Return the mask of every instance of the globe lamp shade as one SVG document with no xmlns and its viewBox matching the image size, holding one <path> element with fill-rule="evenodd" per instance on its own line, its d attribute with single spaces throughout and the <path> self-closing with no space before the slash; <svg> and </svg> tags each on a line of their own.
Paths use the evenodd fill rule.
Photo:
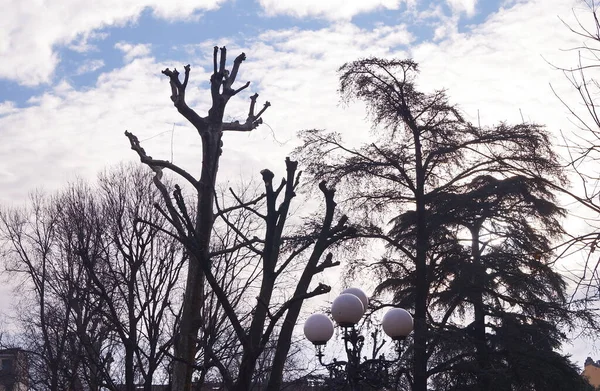
<svg viewBox="0 0 600 391">
<path fill-rule="evenodd" d="M 382 322 L 382 326 L 385 333 L 394 340 L 403 340 L 413 331 L 413 318 L 406 310 L 399 308 L 393 308 L 384 315 Z"/>
<path fill-rule="evenodd" d="M 361 301 L 365 310 L 368 308 L 368 303 L 369 301 L 367 295 L 361 289 L 357 288 L 348 288 L 341 292 L 342 294 L 346 294 L 347 293 L 352 294 L 358 297 Z"/>
<path fill-rule="evenodd" d="M 304 333 L 307 339 L 315 345 L 324 345 L 333 335 L 334 331 L 334 327 L 332 322 L 326 315 L 322 314 L 314 314 L 309 316 L 304 325 Z"/>
<path fill-rule="evenodd" d="M 364 313 L 364 307 L 362 302 L 356 295 L 348 293 L 343 293 L 334 300 L 332 304 L 331 311 L 332 316 L 337 323 L 342 327 L 350 327 L 356 325 L 362 317 Z"/>
</svg>

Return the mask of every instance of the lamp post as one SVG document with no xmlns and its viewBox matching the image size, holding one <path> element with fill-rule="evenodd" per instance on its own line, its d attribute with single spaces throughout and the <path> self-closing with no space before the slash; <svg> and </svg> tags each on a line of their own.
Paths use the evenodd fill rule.
<svg viewBox="0 0 600 391">
<path fill-rule="evenodd" d="M 389 374 L 390 367 L 397 363 L 397 360 L 386 360 L 383 354 L 377 358 L 367 359 L 361 360 L 361 353 L 365 340 L 364 336 L 357 330 L 356 325 L 363 316 L 368 304 L 368 297 L 363 291 L 357 288 L 349 288 L 342 292 L 332 303 L 331 312 L 332 317 L 343 330 L 343 340 L 348 361 L 339 361 L 335 359 L 330 363 L 323 362 L 323 348 L 333 335 L 334 331 L 334 326 L 331 320 L 325 314 L 313 314 L 305 321 L 304 330 L 306 338 L 314 344 L 316 349 L 316 355 L 320 364 L 327 368 L 333 387 L 344 388 L 348 387 L 353 391 L 359 391 L 362 385 L 366 385 L 374 389 L 382 389 L 391 387 L 400 380 Z M 382 325 L 383 331 L 396 343 L 399 356 L 401 351 L 401 342 L 413 331 L 413 318 L 406 310 L 399 308 L 392 308 L 383 316 Z M 376 346 L 378 331 L 371 334 Z M 375 356 L 376 349 L 373 350 Z"/>
</svg>

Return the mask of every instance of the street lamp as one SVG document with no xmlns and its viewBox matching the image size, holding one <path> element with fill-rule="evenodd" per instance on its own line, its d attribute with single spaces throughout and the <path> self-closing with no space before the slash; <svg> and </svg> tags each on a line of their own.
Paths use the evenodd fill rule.
<svg viewBox="0 0 600 391">
<path fill-rule="evenodd" d="M 316 353 L 319 363 L 328 369 L 330 377 L 330 387 L 344 388 L 349 386 L 352 391 L 359 390 L 362 384 L 367 385 L 375 389 L 381 389 L 392 386 L 395 378 L 389 374 L 389 368 L 398 360 L 386 360 L 384 355 L 370 359 L 365 358 L 361 363 L 361 351 L 364 345 L 365 338 L 358 331 L 355 326 L 363 316 L 368 304 L 368 297 L 363 291 L 357 288 L 350 288 L 343 291 L 332 303 L 331 312 L 332 317 L 343 330 L 343 338 L 348 361 L 339 361 L 335 359 L 330 363 L 323 363 L 323 346 L 332 338 L 334 331 L 334 326 L 331 320 L 325 314 L 312 314 L 306 321 L 304 325 L 304 332 L 307 339 L 315 345 Z M 401 342 L 413 331 L 413 318 L 406 310 L 399 308 L 392 308 L 384 316 L 382 322 L 382 329 L 392 340 L 396 341 L 398 352 L 401 353 Z M 377 347 L 377 339 L 378 331 L 372 333 L 373 342 Z"/>
</svg>

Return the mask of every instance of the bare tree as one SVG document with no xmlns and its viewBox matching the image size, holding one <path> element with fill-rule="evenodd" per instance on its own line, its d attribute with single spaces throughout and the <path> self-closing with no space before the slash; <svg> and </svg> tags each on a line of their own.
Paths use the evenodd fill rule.
<svg viewBox="0 0 600 391">
<path fill-rule="evenodd" d="M 225 108 L 230 98 L 249 86 L 249 82 L 237 89 L 233 89 L 239 68 L 245 57 L 243 53 L 236 58 L 231 73 L 226 68 L 226 49 L 222 47 L 219 61 L 219 49 L 215 46 L 213 57 L 214 70 L 210 80 L 211 88 L 212 105 L 206 117 L 202 117 L 186 104 L 185 94 L 190 72 L 190 65 L 185 66 L 184 82 L 180 82 L 178 70 L 165 69 L 162 73 L 169 77 L 172 91 L 171 99 L 178 110 L 198 131 L 201 137 L 203 147 L 202 166 L 200 180 L 196 180 L 193 176 L 177 166 L 167 161 L 153 159 L 146 155 L 135 136 L 127 132 L 132 148 L 136 150 L 143 162 L 149 165 L 156 173 L 155 182 L 163 194 L 168 212 L 163 212 L 179 230 L 182 238 L 197 238 L 199 246 L 196 251 L 189 251 L 190 255 L 185 294 L 175 350 L 175 360 L 173 364 L 172 389 L 190 391 L 196 351 L 196 339 L 202 322 L 199 309 L 204 299 L 204 274 L 209 263 L 210 240 L 214 221 L 213 210 L 215 184 L 222 143 L 221 139 L 223 130 L 251 131 L 263 121 L 259 118 L 269 105 L 268 101 L 262 110 L 255 114 L 254 110 L 257 94 L 252 97 L 248 118 L 244 124 L 223 122 Z M 196 190 L 198 195 L 195 222 L 190 218 L 184 221 L 175 209 L 167 189 L 161 181 L 163 168 L 171 169 L 186 179 Z M 183 241 L 189 249 L 189 244 Z"/>
<path fill-rule="evenodd" d="M 75 326 L 97 336 L 102 336 L 99 309 L 103 304 L 91 299 L 89 290 L 84 288 L 90 282 L 81 263 L 77 261 L 76 250 L 73 240 L 77 234 L 83 239 L 92 242 L 96 239 L 96 233 L 88 230 L 76 233 L 61 203 L 70 195 L 68 190 L 63 195 L 52 198 L 37 194 L 32 197 L 30 210 L 17 210 L 5 211 L 0 215 L 5 249 L 5 261 L 10 271 L 18 276 L 22 276 L 23 281 L 19 289 L 33 293 L 24 297 L 18 319 L 23 326 L 20 338 L 32 355 L 31 361 L 33 368 L 32 387 L 36 389 L 61 390 L 73 387 L 81 381 L 84 353 L 77 343 Z M 78 206 L 81 214 L 86 215 L 90 205 L 84 195 Z M 71 187 L 72 192 L 82 195 L 89 193 L 82 183 Z M 82 309 L 82 303 L 92 304 Z"/>
<path fill-rule="evenodd" d="M 151 220 L 155 227 L 164 225 L 164 218 L 151 206 L 157 195 L 149 174 L 140 169 L 123 166 L 101 175 L 97 186 L 93 187 L 80 182 L 51 197 L 39 195 L 33 198 L 31 210 L 9 210 L 0 214 L 4 243 L 12 273 L 23 276 L 23 288 L 33 290 L 26 302 L 39 310 L 34 314 L 23 311 L 20 319 L 24 332 L 21 338 L 33 355 L 33 363 L 38 369 L 34 381 L 44 390 L 82 389 L 98 390 L 102 387 L 115 391 L 123 381 L 127 390 L 136 390 L 139 384 L 149 391 L 172 345 L 172 332 L 176 316 L 179 275 L 184 259 L 179 243 L 155 228 L 137 223 L 137 219 Z"/>
<path fill-rule="evenodd" d="M 107 240 L 111 244 L 104 249 L 108 261 L 101 273 L 94 273 L 85 253 L 81 254 L 84 264 L 88 267 L 93 283 L 94 293 L 106 303 L 106 318 L 112 325 L 123 351 L 126 390 L 138 389 L 136 380 L 140 378 L 145 390 L 151 390 L 157 369 L 171 348 L 177 301 L 176 291 L 180 284 L 179 274 L 186 257 L 179 243 L 156 228 L 167 224 L 163 217 L 152 205 L 161 197 L 152 184 L 148 173 L 139 168 L 121 167 L 101 175 L 99 181 L 102 211 L 107 221 Z M 152 226 L 138 223 L 142 220 L 152 222 Z"/>
<path fill-rule="evenodd" d="M 576 65 L 568 68 L 554 67 L 560 70 L 571 85 L 577 97 L 574 101 L 552 89 L 568 111 L 575 130 L 563 135 L 568 155 L 567 164 L 573 179 L 573 186 L 569 188 L 559 188 L 559 190 L 573 198 L 587 210 L 583 214 L 588 229 L 584 233 L 578 232 L 572 234 L 562 253 L 568 255 L 583 249 L 586 255 L 583 273 L 571 276 L 577 283 L 577 288 L 589 298 L 598 298 L 597 288 L 600 284 L 600 262 L 596 256 L 595 251 L 598 246 L 600 237 L 600 226 L 597 219 L 600 214 L 600 177 L 598 166 L 600 159 L 600 114 L 598 110 L 597 98 L 600 88 L 597 72 L 600 66 L 600 59 L 598 55 L 600 48 L 600 32 L 599 5 L 595 0 L 580 0 L 581 7 L 573 9 L 575 23 L 571 25 L 563 21 L 567 29 L 582 41 L 580 46 L 569 48 L 572 53 L 577 53 Z"/>
</svg>

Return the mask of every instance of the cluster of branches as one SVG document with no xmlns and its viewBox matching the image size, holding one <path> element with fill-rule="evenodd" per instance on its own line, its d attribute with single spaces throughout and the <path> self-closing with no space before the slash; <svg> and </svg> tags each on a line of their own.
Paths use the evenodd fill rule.
<svg viewBox="0 0 600 391">
<path fill-rule="evenodd" d="M 558 188 L 577 202 L 573 205 L 575 219 L 583 217 L 585 221 L 585 232 L 578 231 L 568 232 L 569 239 L 563 248 L 564 255 L 569 256 L 576 253 L 585 254 L 584 258 L 583 273 L 573 272 L 572 278 L 577 284 L 577 295 L 583 295 L 595 301 L 600 295 L 600 263 L 596 251 L 600 237 L 600 227 L 598 223 L 598 217 L 600 213 L 600 175 L 597 167 L 600 156 L 600 147 L 598 141 L 600 137 L 600 115 L 596 101 L 600 88 L 596 74 L 599 64 L 598 52 L 600 48 L 600 20 L 598 16 L 599 9 L 596 1 L 581 0 L 581 6 L 573 10 L 575 23 L 570 25 L 563 21 L 568 30 L 581 40 L 581 45 L 569 49 L 577 54 L 577 61 L 575 66 L 567 68 L 557 67 L 563 74 L 577 95 L 576 99 L 577 103 L 554 90 L 555 94 L 567 110 L 574 128 L 573 132 L 564 132 L 563 139 L 566 153 L 568 157 L 566 163 L 573 181 L 571 188 Z"/>
<path fill-rule="evenodd" d="M 34 195 L 28 208 L 5 210 L 0 216 L 4 257 L 10 273 L 21 281 L 16 324 L 21 330 L 2 346 L 20 346 L 28 355 L 31 390 L 140 390 L 151 390 L 153 385 L 170 383 L 173 360 L 172 349 L 179 326 L 186 257 L 184 247 L 167 232 L 167 221 L 155 205 L 162 200 L 158 190 L 152 183 L 152 174 L 144 171 L 142 167 L 124 166 L 102 174 L 94 187 L 80 181 L 52 196 L 39 193 Z M 261 257 L 255 253 L 258 245 L 239 246 L 241 236 L 259 235 L 262 231 L 256 214 L 265 206 L 266 195 L 257 195 L 248 187 L 227 196 L 221 194 L 219 205 L 228 199 L 236 206 L 218 207 L 217 214 L 222 216 L 213 233 L 211 253 L 214 277 L 245 328 L 250 323 L 253 306 L 249 305 L 259 293 L 255 288 L 261 278 Z M 206 285 L 203 300 L 198 309 L 203 319 L 195 360 L 195 384 L 226 384 L 236 377 L 244 350 L 215 292 Z M 277 339 L 265 337 L 264 348 L 257 360 L 252 379 L 252 384 L 264 384 L 268 381 L 277 347 Z M 283 239 L 293 243 L 286 251 L 286 266 L 297 267 L 297 263 L 305 261 L 294 249 L 312 242 L 314 238 L 306 230 Z M 295 343 L 290 343 L 285 369 L 290 377 L 298 377 L 301 366 L 293 357 L 299 353 Z M 275 336 L 282 331 L 277 322 L 286 312 L 281 308 L 271 316 L 271 335 Z M 327 290 L 324 286 L 319 286 L 305 297 Z M 329 259 L 318 266 L 323 269 L 335 264 Z M 240 200 L 245 197 L 252 198 L 245 203 Z"/>
<path fill-rule="evenodd" d="M 565 338 L 562 327 L 573 327 L 577 321 L 593 322 L 587 311 L 568 308 L 563 277 L 552 268 L 552 240 L 563 234 L 558 220 L 565 212 L 554 203 L 553 189 L 565 184 L 565 178 L 546 132 L 536 124 L 501 125 L 485 128 L 471 125 L 449 101 L 444 91 L 419 92 L 414 84 L 418 69 L 414 61 L 371 58 L 348 63 L 340 69 L 341 93 L 346 100 L 358 99 L 365 102 L 374 123 L 375 141 L 357 148 L 345 145 L 340 135 L 318 130 L 305 131 L 302 135 L 305 144 L 296 152 L 307 159 L 310 174 L 317 180 L 330 180 L 343 193 L 361 226 L 359 235 L 385 241 L 388 250 L 386 256 L 367 265 L 376 270 L 381 281 L 375 293 L 392 292 L 394 303 L 414 310 L 415 326 L 412 344 L 407 353 L 414 364 L 406 379 L 414 391 L 426 391 L 428 383 L 441 390 L 506 390 L 517 389 L 556 390 L 585 388 L 585 383 L 567 358 L 557 351 Z"/>
</svg>

